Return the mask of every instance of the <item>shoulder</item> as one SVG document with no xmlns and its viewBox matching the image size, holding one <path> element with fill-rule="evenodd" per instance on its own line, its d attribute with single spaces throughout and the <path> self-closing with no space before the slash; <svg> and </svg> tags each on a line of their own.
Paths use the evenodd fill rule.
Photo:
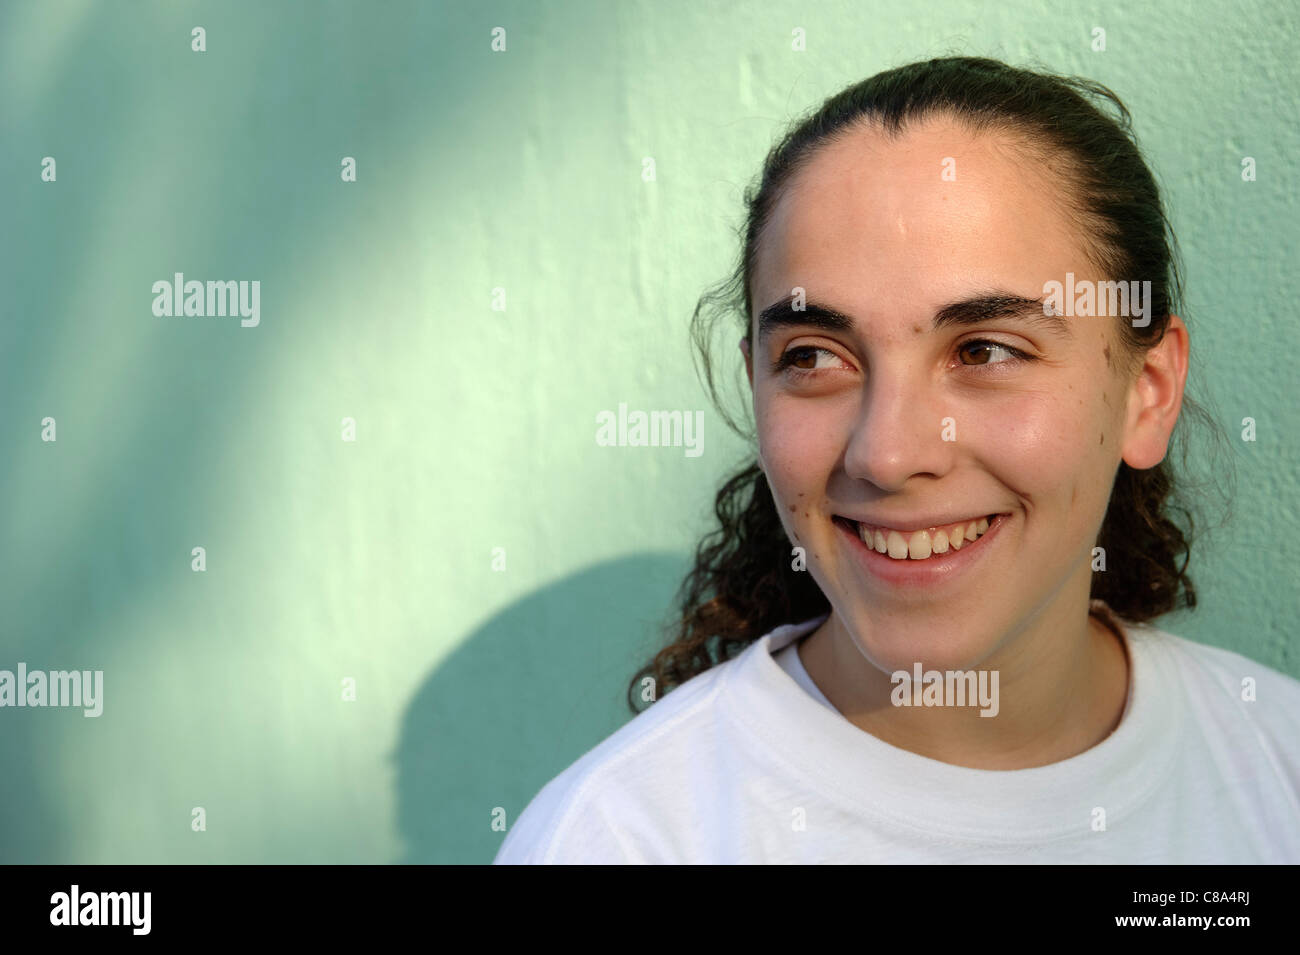
<svg viewBox="0 0 1300 955">
<path fill-rule="evenodd" d="M 1151 626 L 1130 626 L 1134 647 L 1141 652 L 1144 648 L 1158 654 L 1167 665 L 1195 722 L 1204 727 L 1245 736 L 1254 742 L 1262 744 L 1274 754 L 1287 753 L 1287 761 L 1300 773 L 1300 739 L 1294 730 L 1300 723 L 1300 681 L 1239 653 L 1188 639 Z"/>
<path fill-rule="evenodd" d="M 675 786 L 718 745 L 719 725 L 713 704 L 745 655 L 755 650 L 761 639 L 735 658 L 710 668 L 663 696 L 546 784 L 511 826 L 494 862 L 498 864 L 651 861 L 625 835 L 638 828 L 635 820 L 654 804 L 662 786 Z M 665 820 L 648 819 L 661 828 Z"/>
<path fill-rule="evenodd" d="M 1229 694 L 1235 699 L 1241 699 L 1244 692 L 1248 697 L 1253 689 L 1258 698 L 1268 693 L 1279 707 L 1300 707 L 1300 681 L 1242 654 L 1189 639 L 1149 625 L 1129 625 L 1137 643 L 1156 644 L 1184 677 L 1205 689 L 1214 689 Z"/>
</svg>

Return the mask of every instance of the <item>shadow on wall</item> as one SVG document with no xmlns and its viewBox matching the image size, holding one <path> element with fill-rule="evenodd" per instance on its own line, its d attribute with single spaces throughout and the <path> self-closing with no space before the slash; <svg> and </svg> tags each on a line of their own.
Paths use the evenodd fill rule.
<svg viewBox="0 0 1300 955">
<path fill-rule="evenodd" d="M 663 644 L 662 623 L 670 617 L 672 599 L 688 566 L 685 558 L 648 554 L 611 561 L 578 573 L 524 598 L 494 616 L 472 634 L 428 676 L 408 706 L 394 758 L 397 768 L 397 820 L 405 850 L 401 863 L 489 863 L 506 835 L 491 828 L 495 810 L 504 809 L 506 825 L 512 825 L 540 787 L 633 717 L 625 697 L 630 676 Z"/>
</svg>

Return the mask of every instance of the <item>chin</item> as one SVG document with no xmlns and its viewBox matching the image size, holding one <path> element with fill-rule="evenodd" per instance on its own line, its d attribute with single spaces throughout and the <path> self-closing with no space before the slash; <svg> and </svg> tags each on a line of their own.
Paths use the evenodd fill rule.
<svg viewBox="0 0 1300 955">
<path fill-rule="evenodd" d="M 997 637 L 992 633 L 967 627 L 938 633 L 934 625 L 919 621 L 912 625 L 888 625 L 856 630 L 852 637 L 860 652 L 880 670 L 890 674 L 900 670 L 911 673 L 915 664 L 920 663 L 923 670 L 966 670 L 979 668 L 995 647 Z"/>
</svg>

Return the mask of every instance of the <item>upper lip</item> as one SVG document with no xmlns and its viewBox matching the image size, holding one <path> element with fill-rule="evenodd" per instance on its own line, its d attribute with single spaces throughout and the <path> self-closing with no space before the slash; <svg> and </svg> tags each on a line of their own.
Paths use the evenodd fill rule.
<svg viewBox="0 0 1300 955">
<path fill-rule="evenodd" d="M 961 522 L 979 521 L 980 519 L 1004 513 L 990 510 L 990 511 L 967 512 L 958 516 L 943 516 L 936 518 L 932 516 L 891 516 L 887 518 L 872 516 L 855 516 L 841 513 L 837 516 L 876 528 L 914 531 L 947 526 Z"/>
</svg>

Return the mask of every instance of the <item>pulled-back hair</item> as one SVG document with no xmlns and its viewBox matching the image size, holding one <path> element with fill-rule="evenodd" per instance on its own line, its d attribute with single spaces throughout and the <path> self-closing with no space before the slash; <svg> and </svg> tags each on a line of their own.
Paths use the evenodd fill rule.
<svg viewBox="0 0 1300 955">
<path fill-rule="evenodd" d="M 750 336 L 751 287 L 760 236 L 787 184 L 821 147 L 868 123 L 891 135 L 933 114 L 952 116 L 974 131 L 993 130 L 1008 133 L 1060 170 L 1065 202 L 1086 254 L 1105 276 L 1125 280 L 1138 276 L 1151 281 L 1149 323 L 1142 328 L 1120 319 L 1121 363 L 1136 371 L 1146 350 L 1161 342 L 1172 314 L 1184 314 L 1177 242 L 1162 205 L 1158 186 L 1136 143 L 1128 110 L 1114 93 L 1094 81 L 1016 68 L 987 58 L 947 57 L 915 63 L 877 74 L 834 95 L 789 130 L 767 155 L 759 181 L 746 189 L 742 252 L 731 276 L 699 298 L 690 332 L 709 395 L 729 428 L 750 441 L 754 434 L 729 414 L 720 396 L 709 345 L 719 318 L 730 318 L 746 341 Z M 670 628 L 670 642 L 631 678 L 628 701 L 635 712 L 647 676 L 657 697 L 733 655 L 775 627 L 825 614 L 831 605 L 809 572 L 793 569 L 789 544 L 763 471 L 754 458 L 725 481 L 715 499 L 718 526 L 703 538 L 677 595 L 678 613 Z M 1109 557 L 1106 571 L 1093 574 L 1090 597 L 1101 599 L 1120 617 L 1137 623 L 1196 603 L 1196 591 L 1187 571 L 1194 520 L 1168 456 L 1158 466 L 1138 471 L 1120 462 L 1097 543 Z M 1216 424 L 1200 405 L 1185 396 L 1181 420 L 1194 415 L 1222 443 Z M 1178 421 L 1172 443 L 1186 464 L 1185 423 Z"/>
</svg>

